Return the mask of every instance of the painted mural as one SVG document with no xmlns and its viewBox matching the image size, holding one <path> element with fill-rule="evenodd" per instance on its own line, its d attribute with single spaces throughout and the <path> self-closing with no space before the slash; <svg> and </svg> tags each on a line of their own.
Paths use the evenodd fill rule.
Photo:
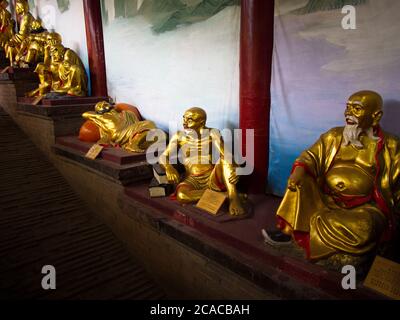
<svg viewBox="0 0 400 320">
<path fill-rule="evenodd" d="M 192 106 L 200 106 L 206 109 L 210 120 L 208 125 L 219 128 L 234 127 L 238 125 L 239 85 L 239 52 L 240 8 L 237 1 L 217 0 L 152 0 L 132 1 L 102 0 L 102 10 L 108 85 L 109 94 L 117 101 L 124 101 L 138 106 L 143 116 L 156 122 L 159 127 L 167 130 L 171 121 L 180 121 L 184 110 Z"/>
<path fill-rule="evenodd" d="M 275 45 L 273 67 L 271 125 L 270 131 L 271 139 L 270 152 L 269 191 L 278 195 L 283 195 L 292 164 L 301 151 L 309 146 L 324 132 L 333 127 L 344 125 L 344 109 L 347 98 L 354 92 L 364 89 L 377 90 L 384 98 L 384 116 L 382 124 L 385 130 L 400 136 L 400 50 L 398 14 L 400 10 L 400 0 L 358 0 L 351 1 L 329 0 L 276 0 Z M 346 4 L 354 5 L 356 10 L 356 30 L 344 30 L 341 23 L 344 16 L 341 9 Z"/>
<path fill-rule="evenodd" d="M 107 24 L 110 19 L 110 13 L 114 18 L 123 17 L 128 18 L 140 15 L 144 17 L 152 24 L 152 28 L 156 33 L 160 33 L 176 29 L 178 26 L 191 24 L 205 20 L 213 16 L 228 6 L 239 5 L 240 0 L 116 0 L 112 1 L 102 0 L 102 6 L 104 9 L 104 22 Z"/>
<path fill-rule="evenodd" d="M 56 4 L 59 11 L 62 13 L 68 10 L 70 6 L 70 0 L 57 0 Z M 38 2 L 40 7 L 40 0 L 29 0 L 29 5 L 32 11 L 33 10 L 37 7 L 36 1 L 37 2 Z M 48 0 L 47 2 L 49 2 Z"/>
</svg>

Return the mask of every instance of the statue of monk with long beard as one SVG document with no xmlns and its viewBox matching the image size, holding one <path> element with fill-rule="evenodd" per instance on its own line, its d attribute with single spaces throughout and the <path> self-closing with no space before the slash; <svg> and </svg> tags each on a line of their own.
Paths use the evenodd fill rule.
<svg viewBox="0 0 400 320">
<path fill-rule="evenodd" d="M 383 101 L 378 93 L 371 91 L 361 91 L 354 94 L 349 98 L 345 112 L 346 127 L 334 128 L 323 134 L 313 146 L 301 154 L 294 164 L 288 183 L 287 191 L 277 212 L 278 226 L 281 232 L 263 232 L 265 240 L 268 244 L 277 245 L 291 239 L 304 249 L 308 259 L 339 268 L 344 265 L 361 265 L 369 257 L 374 256 L 379 245 L 390 240 L 394 234 L 400 207 L 400 142 L 398 138 L 383 131 L 379 125 L 383 113 L 382 109 Z"/>
</svg>

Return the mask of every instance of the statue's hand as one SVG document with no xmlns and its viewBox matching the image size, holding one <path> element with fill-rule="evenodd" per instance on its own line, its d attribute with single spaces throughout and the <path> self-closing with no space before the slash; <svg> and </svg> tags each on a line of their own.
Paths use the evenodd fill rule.
<svg viewBox="0 0 400 320">
<path fill-rule="evenodd" d="M 296 167 L 296 168 L 289 178 L 288 185 L 288 189 L 293 192 L 297 190 L 297 188 L 301 188 L 302 181 L 305 173 L 305 171 L 303 167 Z"/>
<path fill-rule="evenodd" d="M 180 179 L 180 176 L 177 170 L 172 166 L 167 166 L 166 168 L 166 172 L 167 178 L 169 182 L 174 184 L 178 184 Z"/>
</svg>

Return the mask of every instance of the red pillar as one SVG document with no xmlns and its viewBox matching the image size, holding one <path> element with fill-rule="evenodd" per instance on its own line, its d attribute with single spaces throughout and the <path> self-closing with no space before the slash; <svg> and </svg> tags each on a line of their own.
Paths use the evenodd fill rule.
<svg viewBox="0 0 400 320">
<path fill-rule="evenodd" d="M 105 97 L 108 96 L 107 90 L 106 71 L 105 59 L 103 34 L 101 10 L 101 5 L 100 0 L 83 0 L 84 11 L 85 19 L 86 33 L 88 53 L 90 73 L 92 93 L 92 96 L 101 96 Z"/>
<path fill-rule="evenodd" d="M 245 184 L 247 185 L 249 193 L 264 193 L 266 185 L 268 171 L 269 149 L 270 104 L 270 92 L 273 46 L 274 4 L 274 0 L 241 0 L 241 24 L 240 47 L 240 129 L 255 129 L 254 151 L 255 155 L 255 164 L 254 173 L 249 177 L 245 178 Z M 245 141 L 243 147 L 245 151 Z"/>
</svg>

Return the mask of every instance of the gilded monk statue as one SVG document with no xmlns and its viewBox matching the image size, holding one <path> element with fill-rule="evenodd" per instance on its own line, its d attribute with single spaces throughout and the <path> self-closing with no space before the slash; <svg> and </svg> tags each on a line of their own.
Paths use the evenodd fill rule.
<svg viewBox="0 0 400 320">
<path fill-rule="evenodd" d="M 149 131 L 156 128 L 154 122 L 146 120 L 141 122 L 134 111 L 127 110 L 117 111 L 112 105 L 104 101 L 96 104 L 95 108 L 95 112 L 86 112 L 82 115 L 85 119 L 90 120 L 96 124 L 100 131 L 100 140 L 96 143 L 115 146 L 119 146 L 128 151 L 138 153 L 145 152 L 149 146 L 154 142 L 152 141 L 147 141 L 147 135 Z"/>
<path fill-rule="evenodd" d="M 9 40 L 5 45 L 5 51 L 8 58 L 11 66 L 16 66 L 16 57 L 19 52 L 20 47 L 23 41 L 30 35 L 32 31 L 42 29 L 40 21 L 36 20 L 29 11 L 29 5 L 27 0 L 17 0 L 16 5 L 16 12 L 20 19 L 19 28 L 19 32 L 12 36 Z"/>
<path fill-rule="evenodd" d="M 229 208 L 230 215 L 235 216 L 243 215 L 246 213 L 242 203 L 241 198 L 236 188 L 239 178 L 236 173 L 236 167 L 231 161 L 227 161 L 224 149 L 223 141 L 218 130 L 212 129 L 206 127 L 207 116 L 205 111 L 200 108 L 191 108 L 184 113 L 183 120 L 184 131 L 179 131 L 171 137 L 169 144 L 159 160 L 160 164 L 165 169 L 168 181 L 177 185 L 176 192 L 177 200 L 181 203 L 191 203 L 199 201 L 206 189 L 211 189 L 215 191 L 227 191 L 230 203 Z M 181 181 L 179 173 L 170 162 L 171 157 L 176 149 L 179 153 L 179 149 L 184 149 L 182 163 L 186 170 L 185 178 Z M 213 145 L 218 152 L 220 157 L 216 164 L 212 164 L 212 152 L 211 152 Z"/>
<path fill-rule="evenodd" d="M 382 109 L 383 101 L 378 93 L 371 91 L 361 91 L 352 95 L 348 100 L 345 112 L 346 127 L 334 128 L 323 134 L 313 146 L 302 153 L 295 162 L 289 179 L 287 191 L 277 212 L 278 226 L 282 233 L 287 235 L 305 250 L 309 259 L 339 267 L 348 264 L 356 265 L 364 262 L 368 256 L 373 256 L 379 244 L 390 240 L 394 233 L 400 207 L 400 143 L 398 138 L 383 131 L 379 125 L 383 113 Z M 278 233 L 268 233 L 263 230 L 265 241 L 274 244 L 288 239 Z"/>
<path fill-rule="evenodd" d="M 15 22 L 12 18 L 11 14 L 7 9 L 9 3 L 5 0 L 1 0 L 0 3 L 0 47 L 4 49 L 4 47 L 9 40 L 14 36 L 14 28 Z"/>
<path fill-rule="evenodd" d="M 60 95 L 79 96 L 87 96 L 87 75 L 83 63 L 77 54 L 72 50 L 65 47 L 61 44 L 61 36 L 56 33 L 49 33 L 46 38 L 46 44 L 44 48 L 44 62 L 37 65 L 35 71 L 38 75 L 40 83 L 38 88 L 26 94 L 29 97 L 44 95 L 48 93 L 55 93 Z"/>
<path fill-rule="evenodd" d="M 33 33 L 22 42 L 20 48 L 19 52 L 16 57 L 16 62 L 31 65 L 37 65 L 37 63 L 44 62 L 45 58 L 46 50 L 52 46 L 57 45 L 62 43 L 62 39 L 60 34 L 53 32 L 44 31 L 39 33 Z M 49 56 L 49 53 L 46 54 Z"/>
</svg>

